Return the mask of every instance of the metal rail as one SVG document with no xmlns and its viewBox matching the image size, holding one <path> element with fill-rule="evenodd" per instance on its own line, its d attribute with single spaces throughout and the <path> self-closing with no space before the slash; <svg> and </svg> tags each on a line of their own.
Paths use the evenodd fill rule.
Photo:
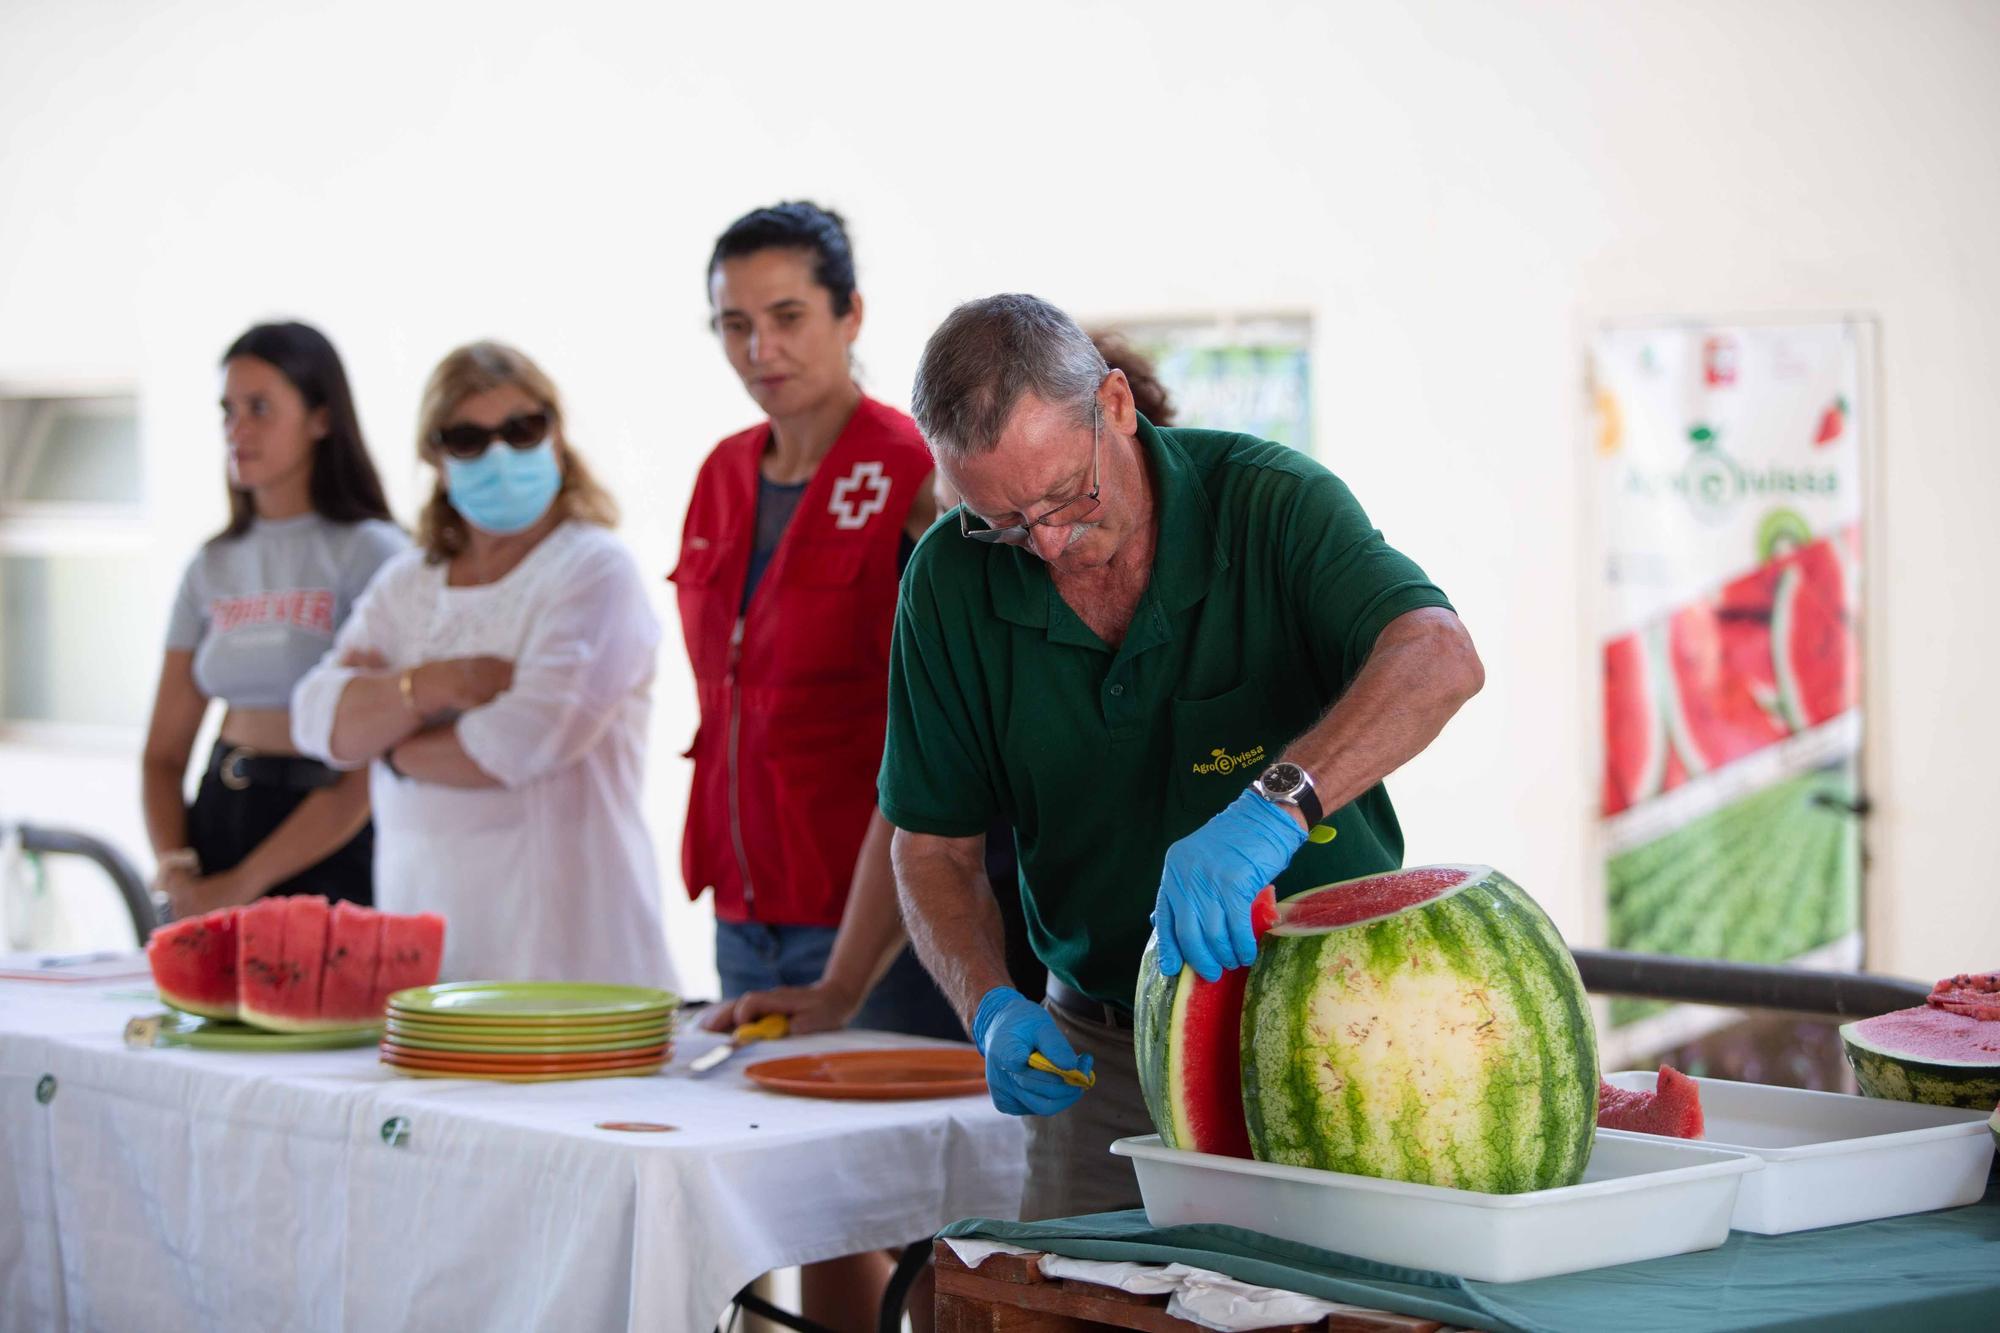
<svg viewBox="0 0 2000 1333">
<path fill-rule="evenodd" d="M 96 863 L 113 882 L 128 910 L 138 942 L 143 945 L 159 922 L 146 884 L 130 861 L 110 843 L 89 834 L 47 826 L 20 823 L 15 825 L 25 851 L 41 855 L 77 855 Z"/>
<path fill-rule="evenodd" d="M 1865 1017 L 1923 1004 L 1930 989 L 1919 982 L 1871 974 L 1824 971 L 1606 950 L 1578 949 L 1572 951 L 1587 991 L 1685 1003 L 1784 1011 L 1847 1018 Z"/>
</svg>

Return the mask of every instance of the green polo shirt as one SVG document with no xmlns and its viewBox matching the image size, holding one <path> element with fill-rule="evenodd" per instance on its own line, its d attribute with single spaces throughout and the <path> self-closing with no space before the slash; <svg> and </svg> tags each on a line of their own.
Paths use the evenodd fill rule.
<svg viewBox="0 0 2000 1333">
<path fill-rule="evenodd" d="M 881 812 L 899 829 L 947 837 L 973 837 L 1003 818 L 1015 827 L 1025 914 L 1035 952 L 1057 977 L 1100 1000 L 1130 1006 L 1168 846 L 1214 816 L 1332 704 L 1361 668 L 1383 626 L 1412 609 L 1450 605 L 1417 565 L 1383 541 L 1345 485 L 1311 458 L 1278 444 L 1227 432 L 1154 428 L 1142 420 L 1139 432 L 1157 486 L 1160 526 L 1152 576 L 1121 646 L 1113 651 L 1066 605 L 1041 561 L 1023 549 L 963 541 L 954 510 L 919 543 L 902 580 L 891 659 L 889 724 L 878 788 Z M 1277 884 L 1280 895 L 1401 865 L 1403 838 L 1386 790 L 1379 784 L 1334 814 L 1335 840 L 1304 847 Z"/>
</svg>

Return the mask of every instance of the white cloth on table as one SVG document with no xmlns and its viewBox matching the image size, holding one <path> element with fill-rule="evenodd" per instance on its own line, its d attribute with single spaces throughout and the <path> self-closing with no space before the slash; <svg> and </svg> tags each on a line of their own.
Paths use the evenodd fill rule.
<svg viewBox="0 0 2000 1333">
<path fill-rule="evenodd" d="M 742 1072 L 761 1058 L 847 1049 L 936 1045 L 882 1033 L 850 1032 L 769 1042 L 699 1079 L 686 1074 L 686 1060 L 725 1038 L 687 1026 L 666 1072 L 642 1078 L 523 1085 L 401 1078 L 379 1064 L 373 1048 L 270 1054 L 122 1046 L 124 1018 L 157 1007 L 141 990 L 0 981 L 0 1201 L 18 1221 L 0 1232 L 0 1328 L 147 1329 L 152 1333 L 276 1327 L 316 1333 L 386 1329 L 711 1330 L 740 1287 L 766 1270 L 920 1240 L 961 1216 L 1015 1217 L 1023 1179 L 1022 1128 L 981 1095 L 899 1102 L 825 1101 L 762 1092 Z M 595 1128 L 616 1120 L 672 1124 L 671 1132 L 631 1133 Z M 34 1093 L 42 1077 L 56 1080 L 45 1105 Z"/>
<path fill-rule="evenodd" d="M 471 791 L 397 777 L 379 761 L 370 775 L 375 831 L 375 904 L 390 912 L 435 911 L 447 919 L 442 975 L 447 979 L 603 981 L 674 987 L 663 931 L 655 850 L 641 813 L 651 684 L 660 632 L 636 565 L 622 543 L 600 527 L 573 521 L 558 527 L 504 577 L 488 586 L 448 587 L 445 566 L 411 550 L 385 566 L 354 610 L 327 657 L 299 684 L 292 701 L 294 741 L 303 752 L 328 760 L 337 704 L 356 673 L 337 664 L 350 651 L 373 650 L 397 670 L 441 659 L 488 655 L 514 662 L 512 688 L 454 723 L 465 753 L 502 786 Z"/>
</svg>

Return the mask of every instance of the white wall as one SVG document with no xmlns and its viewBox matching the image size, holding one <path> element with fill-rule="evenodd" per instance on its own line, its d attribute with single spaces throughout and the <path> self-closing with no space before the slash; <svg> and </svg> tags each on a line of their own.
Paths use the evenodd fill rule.
<svg viewBox="0 0 2000 1333">
<path fill-rule="evenodd" d="M 876 393 L 902 403 L 922 337 L 959 298 L 1029 288 L 1085 315 L 1278 306 L 1316 314 L 1320 452 L 1458 603 L 1489 664 L 1487 692 L 1393 785 L 1415 859 L 1491 859 L 1531 886 L 1572 934 L 1591 937 L 1591 660 L 1585 643 L 1581 369 L 1583 332 L 1607 315 L 1870 311 L 1883 320 L 1886 424 L 1870 650 L 1874 965 L 1923 976 L 2000 962 L 2000 898 L 1979 874 L 2000 711 L 1982 692 L 2000 637 L 1983 604 L 2000 409 L 2000 169 L 2000 4 L 1748 3 L 1099 4 L 666 6 L 350 3 L 302 14 L 274 4 L 45 1 L 0 8 L 0 375 L 125 375 L 139 384 L 156 504 L 160 620 L 180 561 L 221 513 L 213 361 L 243 324 L 278 313 L 317 321 L 342 347 L 401 514 L 419 497 L 409 440 L 421 378 L 449 345 L 486 334 L 517 341 L 549 366 L 569 396 L 577 435 L 629 508 L 625 534 L 649 571 L 665 572 L 694 465 L 711 442 L 754 416 L 704 329 L 701 271 L 713 233 L 744 208 L 790 195 L 834 203 L 851 217 L 870 311 L 861 351 Z M 35 751 L 0 751 L 0 810 L 75 816 L 140 848 L 129 755 L 53 784 Z M 686 774 L 674 757 L 693 728 L 686 667 L 672 650 L 662 655 L 651 806 L 670 883 Z M 687 914 L 674 921 L 685 972 L 701 977 L 708 941 Z M 132 625 L 134 651 L 153 651 L 159 624 Z"/>
</svg>

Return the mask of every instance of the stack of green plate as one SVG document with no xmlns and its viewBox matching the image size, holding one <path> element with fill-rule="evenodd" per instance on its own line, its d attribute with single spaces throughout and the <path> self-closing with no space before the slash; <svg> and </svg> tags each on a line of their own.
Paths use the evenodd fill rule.
<svg viewBox="0 0 2000 1333">
<path fill-rule="evenodd" d="M 671 1034 L 678 1000 L 671 992 L 641 987 L 591 983 L 531 982 L 461 982 L 406 989 L 389 996 L 381 1061 L 408 1076 L 530 1082 L 643 1075 L 657 1072 L 671 1057 Z"/>
</svg>

